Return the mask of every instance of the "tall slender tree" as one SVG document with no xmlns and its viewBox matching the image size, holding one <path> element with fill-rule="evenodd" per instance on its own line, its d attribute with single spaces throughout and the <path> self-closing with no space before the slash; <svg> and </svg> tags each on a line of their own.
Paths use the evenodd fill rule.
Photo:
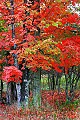
<svg viewBox="0 0 80 120">
<path fill-rule="evenodd" d="M 17 99 L 18 109 L 21 105 L 21 86 L 19 82 L 16 84 L 17 95 Z M 12 33 L 12 39 L 16 38 L 15 37 L 15 27 L 14 22 L 15 24 L 15 19 L 16 18 L 12 17 L 11 25 Z M 15 65 L 18 69 L 19 67 L 17 58 L 17 54 L 13 54 L 14 60 L 14 67 Z M 14 0 L 10 0 L 11 8 L 11 15 L 15 16 L 14 15 Z M 17 47 L 16 43 L 15 45 L 14 43 L 14 49 L 18 48 Z"/>
<path fill-rule="evenodd" d="M 33 103 L 34 107 L 39 108 L 37 107 L 41 106 L 41 68 L 39 68 L 32 74 L 34 74 L 33 83 L 33 90 L 32 88 L 33 96 Z M 39 21 L 36 20 L 40 18 L 40 16 L 39 15 L 35 16 L 37 17 L 33 16 L 32 26 L 33 25 L 35 29 L 34 32 L 34 36 L 36 40 L 35 41 L 37 40 L 37 37 L 40 37 L 40 28 L 38 27 Z M 31 7 L 34 12 L 35 10 L 37 14 L 40 14 L 40 0 L 33 0 L 33 3 Z M 36 23 L 37 21 L 37 25 Z M 37 52 L 36 54 L 38 54 Z"/>
</svg>

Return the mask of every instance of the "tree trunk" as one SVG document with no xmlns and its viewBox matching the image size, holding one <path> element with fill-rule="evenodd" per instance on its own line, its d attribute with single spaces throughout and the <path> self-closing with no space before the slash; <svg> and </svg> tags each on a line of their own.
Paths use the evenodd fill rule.
<svg viewBox="0 0 80 120">
<path fill-rule="evenodd" d="M 52 75 L 51 87 L 51 90 L 54 90 L 55 88 L 55 83 L 54 72 Z"/>
<path fill-rule="evenodd" d="M 6 98 L 6 103 L 9 105 L 11 105 L 12 102 L 11 97 L 12 99 L 11 94 L 12 96 L 11 91 L 11 82 L 8 82 L 7 85 Z"/>
<path fill-rule="evenodd" d="M 21 86 L 19 82 L 18 84 L 16 84 L 17 96 L 17 104 L 18 110 L 21 106 Z"/>
<path fill-rule="evenodd" d="M 15 100 L 17 100 L 16 96 L 17 98 L 16 91 L 17 93 L 16 88 L 15 84 L 16 85 L 14 82 L 13 82 L 9 82 L 8 84 L 7 82 L 7 86 L 6 97 L 6 103 L 10 105 L 13 103 L 14 103 Z"/>
<path fill-rule="evenodd" d="M 29 75 L 29 69 L 27 68 L 25 68 L 24 72 L 23 70 L 23 75 L 22 88 L 21 92 L 22 96 L 21 98 L 23 107 L 28 108 L 29 96 L 29 82 L 30 84 Z"/>
<path fill-rule="evenodd" d="M 60 78 L 59 76 L 58 83 L 58 95 L 60 92 Z"/>
<path fill-rule="evenodd" d="M 69 78 L 69 75 L 67 74 L 65 75 L 66 83 L 65 91 L 66 95 L 66 99 L 69 101 L 73 100 L 72 99 L 69 94 L 69 89 L 68 91 L 70 82 Z"/>
<path fill-rule="evenodd" d="M 66 99 L 69 100 L 68 91 L 68 75 L 65 75 L 66 83 L 65 91 L 66 95 Z"/>
<path fill-rule="evenodd" d="M 18 83 L 16 84 L 17 98 L 17 106 L 19 109 L 21 105 L 20 100 L 21 102 L 21 87 L 20 83 Z M 11 25 L 12 31 L 12 39 L 16 38 L 15 37 L 15 27 L 14 22 L 14 18 L 13 16 Z M 14 67 L 15 65 L 18 69 L 20 67 L 18 65 L 17 54 L 15 54 L 13 55 L 14 59 Z M 12 10 L 11 8 L 11 15 L 14 15 L 14 0 L 10 0 Z M 15 45 L 17 44 L 14 44 L 14 48 L 15 50 L 17 46 Z"/>
<path fill-rule="evenodd" d="M 2 104 L 2 96 L 3 84 L 2 80 L 0 80 L 0 101 Z"/>
<path fill-rule="evenodd" d="M 56 70 L 56 84 L 55 85 L 58 90 L 58 94 L 60 91 L 60 85 L 61 73 L 58 73 Z"/>
<path fill-rule="evenodd" d="M 49 71 L 48 74 L 48 83 L 47 83 L 50 91 L 51 89 L 52 86 L 51 85 L 52 80 L 51 82 L 51 77 Z M 45 84 L 44 85 L 45 87 Z"/>
<path fill-rule="evenodd" d="M 33 86 L 33 104 L 35 108 L 39 108 L 37 107 L 41 106 L 41 72 L 40 68 L 36 71 L 38 72 L 34 72 Z M 34 23 L 35 19 L 38 19 L 34 17 L 32 23 L 32 25 L 36 28 L 34 32 L 35 39 L 36 39 L 38 35 L 39 38 L 40 34 L 40 28 L 38 27 L 38 23 L 37 23 L 36 27 Z M 34 4 L 35 6 L 36 2 L 38 2 L 38 4 L 34 10 L 35 11 L 37 12 L 35 13 L 40 13 L 40 0 L 35 0 L 37 1 L 34 0 L 31 1 L 33 6 Z M 38 15 L 37 17 L 39 17 Z M 37 53 L 36 52 L 36 54 L 37 54 Z"/>
<path fill-rule="evenodd" d="M 39 108 L 37 107 L 41 106 L 41 70 L 39 68 L 37 72 L 34 72 L 33 86 L 33 104 L 35 108 Z"/>
</svg>

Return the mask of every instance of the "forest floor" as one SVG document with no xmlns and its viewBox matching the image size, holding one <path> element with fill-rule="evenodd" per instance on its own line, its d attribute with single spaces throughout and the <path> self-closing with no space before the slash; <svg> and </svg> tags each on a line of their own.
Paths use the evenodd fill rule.
<svg viewBox="0 0 80 120">
<path fill-rule="evenodd" d="M 13 104 L 9 106 L 10 105 L 0 104 L 0 120 L 80 120 L 80 91 L 76 91 L 74 99 L 71 103 L 67 101 L 64 100 L 66 100 L 65 97 L 65 93 L 63 92 L 62 91 L 59 95 L 55 90 L 54 94 L 52 91 L 48 91 L 44 90 L 46 91 L 42 91 L 42 103 L 41 107 L 36 110 L 35 108 L 31 107 L 32 106 L 31 101 L 32 101 L 32 97 L 30 97 L 30 109 L 28 108 L 29 109 L 24 109 L 22 108 L 18 110 L 16 106 L 16 104 Z"/>
</svg>

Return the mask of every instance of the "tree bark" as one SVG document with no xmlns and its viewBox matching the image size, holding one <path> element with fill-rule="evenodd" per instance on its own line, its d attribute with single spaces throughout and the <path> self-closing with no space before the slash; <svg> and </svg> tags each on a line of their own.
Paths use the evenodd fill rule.
<svg viewBox="0 0 80 120">
<path fill-rule="evenodd" d="M 34 72 L 33 86 L 33 104 L 35 108 L 39 108 L 37 107 L 41 106 L 41 70 L 39 68 L 37 72 Z"/>
<path fill-rule="evenodd" d="M 21 87 L 20 83 L 16 83 L 17 97 L 17 106 L 19 109 L 21 105 L 20 100 L 21 102 Z M 14 18 L 12 18 L 12 24 L 11 22 L 12 32 L 12 39 L 16 38 L 15 37 L 15 31 Z M 14 59 L 14 67 L 15 65 L 18 69 L 20 67 L 18 65 L 17 54 L 15 54 L 13 55 Z M 10 0 L 11 8 L 12 8 L 11 11 L 11 15 L 14 15 L 14 0 Z M 14 45 L 14 49 L 16 49 L 17 45 L 15 43 Z"/>
<path fill-rule="evenodd" d="M 52 74 L 52 78 L 51 87 L 52 85 L 51 90 L 55 90 L 55 81 L 54 74 L 54 70 Z"/>
<path fill-rule="evenodd" d="M 22 85 L 21 96 L 22 94 L 21 98 L 22 102 L 22 106 L 25 108 L 28 108 L 29 98 L 29 82 L 30 84 L 29 76 L 29 70 L 30 69 L 26 68 L 25 69 L 23 72 L 23 78 Z"/>
<path fill-rule="evenodd" d="M 12 96 L 11 91 L 11 82 L 8 82 L 7 85 L 6 98 L 6 103 L 9 105 L 11 105 L 12 102 L 11 97 L 12 99 L 11 94 Z"/>
<path fill-rule="evenodd" d="M 2 80 L 0 80 L 0 101 L 2 104 L 2 96 L 3 84 Z"/>
</svg>

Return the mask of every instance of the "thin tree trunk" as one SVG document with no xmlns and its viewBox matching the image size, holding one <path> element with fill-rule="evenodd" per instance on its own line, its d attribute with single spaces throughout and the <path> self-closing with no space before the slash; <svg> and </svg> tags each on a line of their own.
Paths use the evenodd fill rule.
<svg viewBox="0 0 80 120">
<path fill-rule="evenodd" d="M 2 80 L 0 80 L 0 101 L 2 104 L 2 96 L 3 84 Z"/>
<path fill-rule="evenodd" d="M 7 85 L 6 98 L 6 104 L 11 105 L 12 101 L 13 100 L 11 94 L 12 96 L 12 82 L 8 82 Z M 8 63 L 8 59 L 6 57 L 6 65 L 9 66 Z"/>
<path fill-rule="evenodd" d="M 21 102 L 21 87 L 20 83 L 18 83 L 16 84 L 17 96 L 17 106 L 19 109 L 21 105 L 20 100 Z M 12 39 L 16 38 L 15 37 L 15 31 L 14 18 L 12 18 L 12 24 L 11 22 L 12 32 Z M 15 54 L 13 55 L 14 59 L 14 67 L 15 65 L 18 69 L 20 67 L 18 65 L 17 54 Z M 14 15 L 14 0 L 10 0 L 12 10 L 11 8 L 11 15 Z M 14 44 L 14 48 L 15 50 L 17 46 L 15 45 L 17 44 Z"/>
<path fill-rule="evenodd" d="M 51 88 L 51 77 L 49 71 L 48 73 L 48 83 L 47 83 L 49 87 L 49 91 Z M 44 85 L 45 87 L 45 84 Z"/>
<path fill-rule="evenodd" d="M 74 97 L 74 80 L 75 82 L 74 78 L 75 76 L 73 72 L 72 71 L 71 79 L 72 83 L 71 81 L 70 93 L 70 95 L 71 101 Z"/>
<path fill-rule="evenodd" d="M 52 90 L 56 89 L 55 88 L 55 83 L 54 72 L 52 75 Z"/>
<path fill-rule="evenodd" d="M 34 72 L 34 76 L 33 87 L 33 104 L 35 108 L 39 108 L 37 107 L 41 106 L 41 70 L 39 68 L 37 72 Z"/>
<path fill-rule="evenodd" d="M 16 84 L 17 96 L 17 104 L 18 110 L 21 106 L 21 87 L 20 83 L 18 83 Z"/>
<path fill-rule="evenodd" d="M 21 92 L 21 99 L 22 105 L 24 108 L 28 108 L 29 98 L 29 82 L 30 84 L 29 77 L 29 70 L 30 69 L 26 68 L 26 65 L 24 70 L 23 71 L 23 76 L 22 83 L 21 87 L 22 85 Z M 26 32 L 23 36 L 24 42 L 25 40 L 25 36 L 27 36 L 27 34 L 28 30 L 26 25 L 25 24 L 26 18 L 24 18 L 23 24 L 23 28 Z M 25 17 L 27 17 L 28 13 L 29 12 L 25 11 Z M 24 0 L 25 5 L 27 3 L 29 2 L 26 0 Z M 27 64 L 26 63 L 25 58 L 24 60 L 23 58 L 23 63 Z"/>
<path fill-rule="evenodd" d="M 38 72 L 34 72 L 33 85 L 33 104 L 35 108 L 39 108 L 37 107 L 41 106 L 41 69 L 40 68 L 36 71 Z M 40 36 L 40 29 L 37 24 L 36 27 L 34 23 L 35 19 L 38 19 L 34 17 L 32 23 L 33 26 L 37 28 L 36 29 L 34 32 L 35 39 L 38 37 L 36 36 Z M 34 6 L 35 2 L 38 2 L 38 4 L 34 10 L 35 11 L 38 13 L 40 12 L 40 0 L 35 0 L 37 1 L 33 0 L 31 2 L 32 6 L 33 4 Z M 37 17 L 39 17 L 38 15 Z M 37 53 L 36 52 L 36 54 L 37 54 Z"/>
<path fill-rule="evenodd" d="M 25 69 L 23 72 L 23 77 L 22 88 L 21 92 L 22 90 L 22 100 L 21 98 L 22 102 L 23 107 L 28 108 L 29 98 L 29 82 L 30 84 L 29 75 L 29 70 L 30 69 L 26 68 Z"/>
<path fill-rule="evenodd" d="M 58 95 L 60 92 L 60 78 L 58 78 Z"/>
<path fill-rule="evenodd" d="M 79 74 L 76 72 L 78 72 L 75 65 L 74 67 L 73 65 L 72 69 L 72 73 L 71 78 L 72 83 L 71 81 L 70 93 L 71 101 L 74 97 L 74 92 L 77 86 L 77 85 L 79 78 Z"/>
<path fill-rule="evenodd" d="M 12 102 L 11 97 L 12 99 L 11 94 L 11 82 L 8 82 L 7 85 L 6 98 L 6 103 L 9 105 L 11 105 Z"/>
<path fill-rule="evenodd" d="M 59 73 L 57 71 L 56 74 L 56 87 L 58 91 L 59 94 L 60 91 L 60 79 L 61 77 Z"/>
<path fill-rule="evenodd" d="M 80 78 L 80 74 L 79 72 L 76 78 L 75 77 L 76 80 L 74 88 L 74 91 L 77 87 L 77 85 Z"/>
<path fill-rule="evenodd" d="M 65 76 L 66 82 L 66 87 L 65 88 L 66 98 L 69 102 L 70 101 L 72 100 L 69 94 L 68 88 L 70 83 L 69 81 L 69 77 L 67 73 Z"/>
<path fill-rule="evenodd" d="M 58 84 L 58 72 L 56 72 L 56 87 Z"/>
<path fill-rule="evenodd" d="M 80 77 L 80 75 L 77 69 L 76 69 L 76 66 L 72 66 L 72 68 L 69 69 L 68 74 L 65 75 L 65 79 L 66 79 L 66 88 L 65 87 L 66 97 L 69 101 L 72 101 L 74 97 L 74 92 L 77 87 L 77 84 Z M 70 90 L 67 89 L 69 88 Z M 69 92 L 70 91 L 70 93 Z M 70 88 L 69 87 L 70 87 Z"/>
<path fill-rule="evenodd" d="M 69 76 L 65 75 L 66 81 L 65 94 L 66 92 L 66 99 L 69 100 L 68 91 L 68 77 Z"/>
</svg>

